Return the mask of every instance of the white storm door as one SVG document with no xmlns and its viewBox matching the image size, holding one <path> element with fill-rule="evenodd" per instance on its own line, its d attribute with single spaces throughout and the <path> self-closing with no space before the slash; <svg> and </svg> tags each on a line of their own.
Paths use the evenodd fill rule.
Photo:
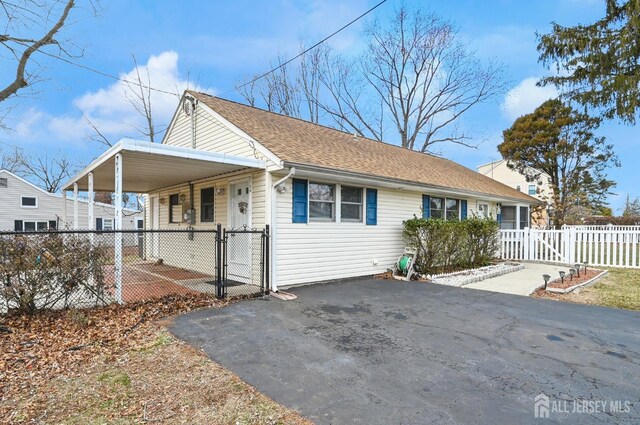
<svg viewBox="0 0 640 425">
<path fill-rule="evenodd" d="M 252 234 L 248 233 L 234 233 L 233 230 L 241 230 L 250 229 L 251 222 L 250 217 L 251 213 L 250 208 L 250 185 L 249 180 L 233 183 L 229 186 L 230 198 L 229 210 L 230 226 L 227 242 L 228 258 L 227 278 L 244 283 L 250 283 L 251 243 Z"/>
</svg>

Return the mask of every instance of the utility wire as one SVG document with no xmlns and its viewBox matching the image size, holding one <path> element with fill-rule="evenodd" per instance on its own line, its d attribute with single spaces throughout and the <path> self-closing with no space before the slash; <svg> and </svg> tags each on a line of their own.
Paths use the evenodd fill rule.
<svg viewBox="0 0 640 425">
<path fill-rule="evenodd" d="M 276 67 L 258 76 L 247 82 L 235 87 L 235 88 L 222 93 L 218 96 L 223 96 L 255 82 L 265 77 L 282 68 L 322 44 L 367 15 L 389 0 L 382 0 L 374 6 L 310 47 L 301 52 L 297 55 Z M 42 50 L 37 52 L 45 55 L 83 69 L 114 80 L 123 82 L 127 84 L 139 86 L 142 88 L 179 97 L 180 94 L 157 88 L 134 81 L 130 81 L 126 79 L 73 61 L 63 57 L 54 55 Z"/>
<path fill-rule="evenodd" d="M 362 14 L 329 35 L 303 51 L 294 57 L 274 68 L 256 77 L 251 80 L 240 85 L 231 90 L 224 92 L 220 96 L 236 91 L 241 88 L 253 83 L 282 68 L 320 45 L 350 26 L 364 17 L 386 2 L 388 0 L 383 0 Z"/>
</svg>

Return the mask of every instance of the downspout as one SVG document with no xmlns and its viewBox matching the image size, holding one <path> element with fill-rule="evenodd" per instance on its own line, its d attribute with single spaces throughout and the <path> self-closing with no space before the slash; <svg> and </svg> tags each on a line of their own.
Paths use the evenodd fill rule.
<svg viewBox="0 0 640 425">
<path fill-rule="evenodd" d="M 287 175 L 276 182 L 272 185 L 271 196 L 271 272 L 271 291 L 278 292 L 277 283 L 277 218 L 277 187 L 295 174 L 295 168 L 291 167 Z"/>
</svg>

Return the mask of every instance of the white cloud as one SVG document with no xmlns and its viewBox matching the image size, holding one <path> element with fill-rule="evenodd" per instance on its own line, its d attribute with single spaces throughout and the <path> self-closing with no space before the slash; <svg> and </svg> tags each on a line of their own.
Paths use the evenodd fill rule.
<svg viewBox="0 0 640 425">
<path fill-rule="evenodd" d="M 554 87 L 550 86 L 538 87 L 536 84 L 539 79 L 535 77 L 531 77 L 525 79 L 507 93 L 501 107 L 504 114 L 511 119 L 515 119 L 521 116 L 532 112 L 545 101 L 557 97 L 559 93 Z"/>
<path fill-rule="evenodd" d="M 127 128 L 131 129 L 144 127 L 144 117 L 138 114 L 130 101 L 136 99 L 133 93 L 139 89 L 135 84 L 138 80 L 138 72 L 144 86 L 150 86 L 157 90 L 151 92 L 151 107 L 155 122 L 163 126 L 169 122 L 177 106 L 180 94 L 187 88 L 200 89 L 187 81 L 180 76 L 178 69 L 178 54 L 173 51 L 166 51 L 156 56 L 152 55 L 146 63 L 120 75 L 121 80 L 107 87 L 83 95 L 74 101 L 74 105 L 82 112 L 107 135 L 118 135 L 127 132 Z"/>
<path fill-rule="evenodd" d="M 110 85 L 77 97 L 73 102 L 74 110 L 63 115 L 51 115 L 33 108 L 25 112 L 14 126 L 16 135 L 24 142 L 45 140 L 54 143 L 61 142 L 78 145 L 85 142 L 94 131 L 82 114 L 88 117 L 91 121 L 110 141 L 115 142 L 124 137 L 143 138 L 137 129 L 145 127 L 144 117 L 135 110 L 128 98 L 132 99 L 132 90 L 135 86 L 126 82 L 137 82 L 136 67 L 119 76 L 121 80 Z M 152 55 L 145 64 L 137 65 L 143 84 L 166 92 L 152 91 L 151 98 L 152 111 L 157 130 L 164 129 L 170 120 L 177 106 L 180 94 L 188 87 L 197 90 L 202 90 L 196 85 L 191 84 L 180 75 L 178 67 L 178 53 L 171 51 L 165 51 L 156 56 Z"/>
</svg>

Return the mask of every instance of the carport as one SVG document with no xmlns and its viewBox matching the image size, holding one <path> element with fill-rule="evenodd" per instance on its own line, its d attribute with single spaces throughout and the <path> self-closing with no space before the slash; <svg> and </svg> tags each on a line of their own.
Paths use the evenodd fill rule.
<svg viewBox="0 0 640 425">
<path fill-rule="evenodd" d="M 73 230 L 79 230 L 78 209 L 78 191 L 87 191 L 88 222 L 91 230 L 95 230 L 94 209 L 94 191 L 114 193 L 116 199 L 121 199 L 124 192 L 144 194 L 163 188 L 183 184 L 240 170 L 255 169 L 266 169 L 266 164 L 261 160 L 181 147 L 128 139 L 122 139 L 87 166 L 62 187 L 66 206 L 66 192 L 73 190 Z M 116 290 L 115 297 L 118 302 L 122 302 L 122 238 L 115 238 L 114 253 L 115 281 Z M 114 231 L 122 230 L 122 202 L 115 202 L 115 210 Z M 67 220 L 65 209 L 65 221 Z"/>
</svg>

